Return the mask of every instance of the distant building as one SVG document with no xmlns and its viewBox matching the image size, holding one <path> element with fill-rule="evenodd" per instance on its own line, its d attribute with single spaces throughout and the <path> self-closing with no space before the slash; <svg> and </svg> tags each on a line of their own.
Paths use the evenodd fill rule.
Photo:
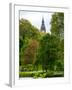
<svg viewBox="0 0 72 90">
<path fill-rule="evenodd" d="M 41 32 L 46 32 L 46 30 L 44 22 L 44 18 L 42 18 L 41 28 Z"/>
</svg>

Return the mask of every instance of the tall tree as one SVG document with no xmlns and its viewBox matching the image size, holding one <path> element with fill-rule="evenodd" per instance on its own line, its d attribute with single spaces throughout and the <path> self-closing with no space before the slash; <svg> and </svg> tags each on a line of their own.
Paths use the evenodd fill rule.
<svg viewBox="0 0 72 90">
<path fill-rule="evenodd" d="M 62 39 L 64 38 L 64 13 L 59 13 L 61 12 L 57 13 L 59 12 L 55 13 L 52 15 L 51 24 L 51 32 L 52 34 L 57 36 L 58 37 Z"/>
<path fill-rule="evenodd" d="M 57 61 L 58 57 L 57 52 L 58 48 L 58 44 L 57 44 L 59 41 L 59 39 L 55 36 L 49 34 L 45 34 L 47 35 L 44 35 L 40 43 L 40 48 L 38 57 L 40 62 L 42 66 L 43 71 L 46 71 L 47 73 L 47 70 L 54 70 L 54 67 Z"/>
<path fill-rule="evenodd" d="M 29 20 L 24 19 L 20 19 L 19 22 L 19 60 L 20 58 L 19 62 L 20 60 L 20 65 L 25 63 L 24 62 L 23 59 L 24 61 L 24 52 L 27 47 L 28 47 L 30 40 L 30 39 L 33 40 L 31 39 L 35 40 L 33 39 L 38 40 L 40 36 L 39 30 L 28 21 Z"/>
</svg>

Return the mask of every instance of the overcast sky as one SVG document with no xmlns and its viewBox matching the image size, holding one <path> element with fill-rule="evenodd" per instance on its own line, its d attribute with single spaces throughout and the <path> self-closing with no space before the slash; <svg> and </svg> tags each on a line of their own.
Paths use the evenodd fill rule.
<svg viewBox="0 0 72 90">
<path fill-rule="evenodd" d="M 49 13 L 45 12 L 47 13 L 43 12 L 32 12 L 24 11 L 20 11 L 20 19 L 23 18 L 29 20 L 31 23 L 33 25 L 39 29 L 41 28 L 42 18 L 43 16 L 44 20 L 46 29 L 46 32 L 50 32 L 50 24 L 51 18 L 53 13 Z"/>
</svg>

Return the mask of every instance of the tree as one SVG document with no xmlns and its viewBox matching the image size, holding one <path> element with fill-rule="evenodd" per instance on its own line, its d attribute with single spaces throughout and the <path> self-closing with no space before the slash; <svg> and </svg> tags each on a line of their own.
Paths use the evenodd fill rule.
<svg viewBox="0 0 72 90">
<path fill-rule="evenodd" d="M 60 40 L 58 48 L 58 56 L 57 69 L 59 71 L 64 71 L 64 40 Z"/>
<path fill-rule="evenodd" d="M 47 70 L 54 70 L 54 67 L 57 61 L 58 57 L 57 52 L 58 48 L 58 44 L 57 44 L 59 41 L 59 39 L 55 36 L 49 34 L 45 34 L 47 35 L 44 35 L 42 39 L 41 39 L 39 52 L 38 59 L 39 59 L 41 64 L 42 64 L 42 68 L 44 72 L 44 69 L 47 73 Z"/>
<path fill-rule="evenodd" d="M 36 39 L 37 40 L 39 36 L 39 30 L 34 26 L 27 20 L 26 19 L 22 19 L 20 20 L 19 21 L 19 36 L 25 38 L 25 37 L 33 39 Z"/>
<path fill-rule="evenodd" d="M 24 61 L 24 52 L 27 47 L 28 47 L 30 39 L 31 39 L 35 40 L 33 39 L 38 40 L 40 36 L 39 31 L 38 29 L 31 24 L 28 20 L 24 19 L 20 19 L 19 22 L 19 61 L 20 63 L 18 64 L 23 65 L 24 63 L 23 59 Z"/>
<path fill-rule="evenodd" d="M 63 39 L 64 37 L 64 13 L 55 13 L 52 15 L 51 24 L 51 34 L 55 35 L 60 38 Z"/>
<path fill-rule="evenodd" d="M 31 40 L 30 43 L 26 49 L 25 48 L 24 55 L 24 64 L 34 64 L 36 60 L 36 56 L 38 47 L 38 41 L 36 40 Z"/>
<path fill-rule="evenodd" d="M 51 24 L 51 34 L 56 36 L 56 37 L 60 39 L 58 43 L 57 42 L 58 46 L 58 50 L 57 53 L 58 59 L 56 65 L 56 69 L 59 70 L 64 70 L 64 13 L 55 13 L 52 15 Z"/>
</svg>

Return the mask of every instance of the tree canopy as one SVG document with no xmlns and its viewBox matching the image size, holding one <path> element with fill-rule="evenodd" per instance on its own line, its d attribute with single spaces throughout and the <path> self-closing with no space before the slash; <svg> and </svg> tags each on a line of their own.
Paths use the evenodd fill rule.
<svg viewBox="0 0 72 90">
<path fill-rule="evenodd" d="M 64 37 L 64 13 L 56 13 L 58 12 L 54 13 L 52 16 L 51 23 L 51 32 L 52 34 L 57 36 L 58 37 L 63 39 Z"/>
</svg>

